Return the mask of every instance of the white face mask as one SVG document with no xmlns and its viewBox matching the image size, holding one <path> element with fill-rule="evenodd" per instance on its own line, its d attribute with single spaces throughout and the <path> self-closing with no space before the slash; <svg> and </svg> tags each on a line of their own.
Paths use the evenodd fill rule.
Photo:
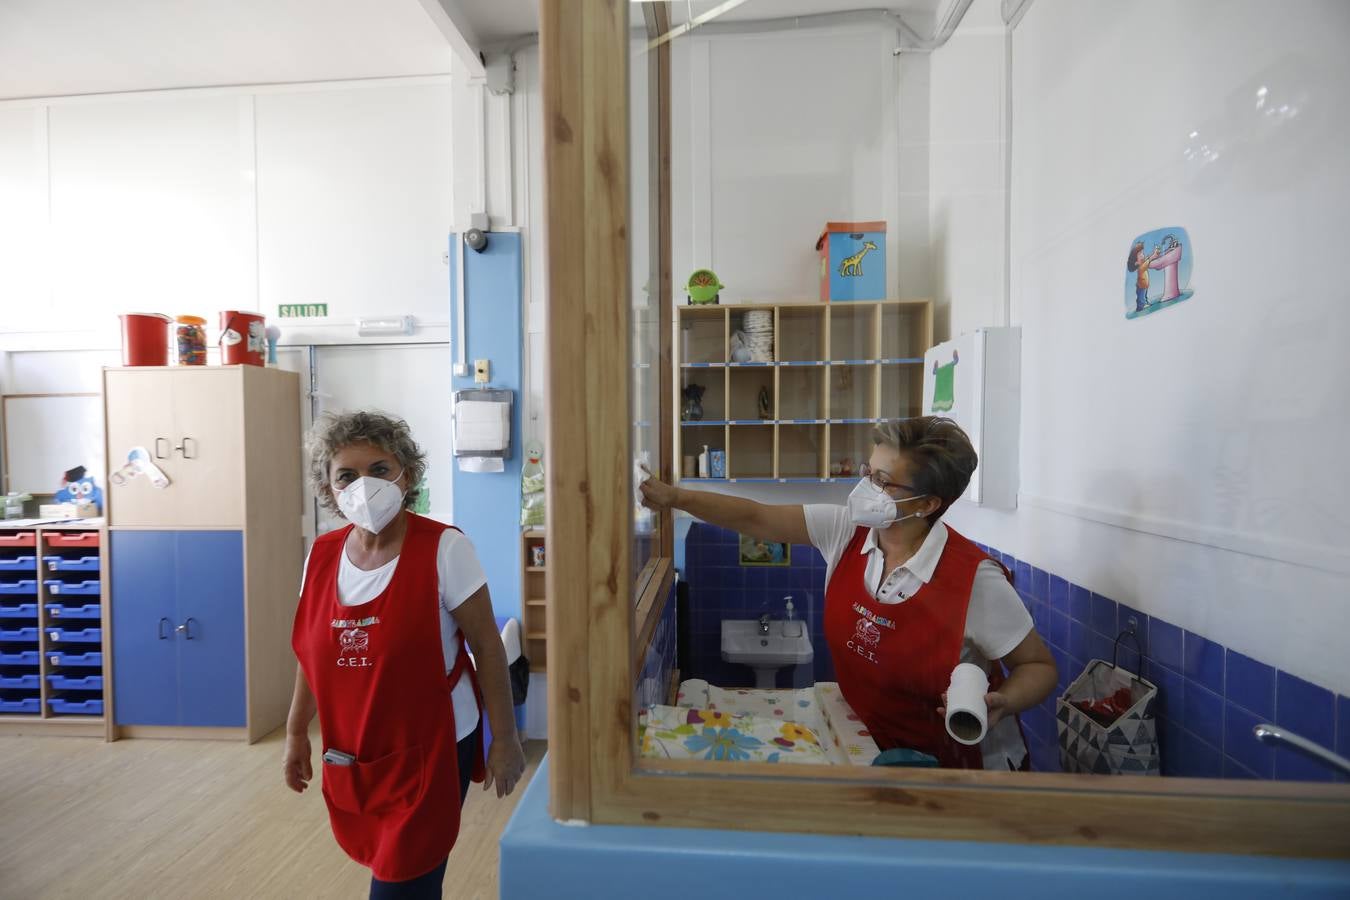
<svg viewBox="0 0 1350 900">
<path fill-rule="evenodd" d="M 403 505 L 404 495 L 396 482 L 370 476 L 365 476 L 357 479 L 345 488 L 336 493 L 336 502 L 343 515 L 354 524 L 376 535 L 393 520 Z"/>
<path fill-rule="evenodd" d="M 918 512 L 904 516 L 899 516 L 897 504 L 907 500 L 919 499 L 929 495 L 916 495 L 912 497 L 894 498 L 865 477 L 860 479 L 848 497 L 847 506 L 851 521 L 856 525 L 877 528 L 885 528 L 897 522 L 904 521 L 910 518 L 920 518 L 924 515 Z"/>
</svg>

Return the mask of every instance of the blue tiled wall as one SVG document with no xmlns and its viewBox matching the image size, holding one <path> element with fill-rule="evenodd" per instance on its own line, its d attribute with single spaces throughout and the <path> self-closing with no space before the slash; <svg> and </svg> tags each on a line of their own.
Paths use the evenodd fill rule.
<svg viewBox="0 0 1350 900">
<path fill-rule="evenodd" d="M 667 702 L 667 689 L 671 672 L 675 665 L 677 649 L 677 605 L 673 585 L 647 651 L 635 687 L 634 708 L 638 710 Z"/>
<path fill-rule="evenodd" d="M 721 686 L 746 687 L 753 685 L 753 674 L 748 667 L 722 662 L 720 651 L 721 620 L 756 618 L 767 610 L 775 620 L 784 617 L 784 596 L 792 595 L 797 618 L 806 620 L 814 649 L 813 665 L 779 671 L 779 687 L 806 686 L 817 681 L 834 681 L 834 673 L 823 635 L 825 561 L 812 545 L 792 545 L 789 566 L 778 567 L 739 566 L 739 534 L 702 522 L 692 523 L 683 544 L 683 575 L 688 583 L 692 670 L 681 678 L 699 677 Z"/>
<path fill-rule="evenodd" d="M 1022 716 L 1036 771 L 1059 771 L 1058 747 L 1054 715 L 1056 698 L 1093 658 L 1111 659 L 1115 637 L 1133 619 L 1144 654 L 1143 675 L 1159 687 L 1159 735 L 1163 774 L 1180 776 L 1340 781 L 1330 770 L 1290 751 L 1265 747 L 1251 736 L 1257 723 L 1273 721 L 1344 755 L 1350 752 L 1350 700 L 1160 619 L 1149 616 L 990 547 L 980 546 L 1014 572 L 1014 583 L 1057 662 L 1060 678 L 1057 694 Z M 1135 670 L 1140 662 L 1128 641 L 1121 643 L 1121 664 Z"/>
</svg>

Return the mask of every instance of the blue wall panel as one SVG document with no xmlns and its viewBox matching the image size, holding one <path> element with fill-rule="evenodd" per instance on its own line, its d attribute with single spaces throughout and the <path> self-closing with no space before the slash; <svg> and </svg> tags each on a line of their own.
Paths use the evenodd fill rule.
<svg viewBox="0 0 1350 900">
<path fill-rule="evenodd" d="M 467 358 L 471 372 L 474 358 L 491 360 L 490 387 L 511 389 L 514 394 L 511 448 L 502 473 L 472 473 L 460 471 L 456 462 L 453 475 L 454 521 L 471 539 L 486 573 L 496 614 L 519 618 L 521 610 L 519 515 L 520 509 L 522 350 L 523 345 L 521 247 L 519 233 L 489 233 L 486 251 L 479 253 L 464 249 L 466 304 Z M 457 359 L 460 340 L 455 309 L 458 274 L 458 234 L 450 234 L 450 295 L 452 355 Z M 454 391 L 476 387 L 471 376 L 452 378 Z"/>
</svg>

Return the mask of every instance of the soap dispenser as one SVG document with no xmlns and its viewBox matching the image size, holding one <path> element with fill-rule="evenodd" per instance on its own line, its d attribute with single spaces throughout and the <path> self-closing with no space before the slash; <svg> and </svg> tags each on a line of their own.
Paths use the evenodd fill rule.
<svg viewBox="0 0 1350 900">
<path fill-rule="evenodd" d="M 785 620 L 782 627 L 784 637 L 793 638 L 801 637 L 803 633 L 802 621 L 795 619 L 793 598 L 790 594 L 785 599 Z"/>
</svg>

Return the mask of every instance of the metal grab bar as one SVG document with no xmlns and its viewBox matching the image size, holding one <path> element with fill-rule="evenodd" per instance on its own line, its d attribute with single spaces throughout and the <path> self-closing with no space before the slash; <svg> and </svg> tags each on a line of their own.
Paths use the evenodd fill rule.
<svg viewBox="0 0 1350 900">
<path fill-rule="evenodd" d="M 1313 759 L 1331 768 L 1337 769 L 1344 774 L 1350 775 L 1350 760 L 1323 747 L 1309 740 L 1280 727 L 1270 724 L 1259 724 L 1252 729 L 1255 737 L 1264 744 L 1275 746 L 1284 746 L 1296 750 Z"/>
</svg>

